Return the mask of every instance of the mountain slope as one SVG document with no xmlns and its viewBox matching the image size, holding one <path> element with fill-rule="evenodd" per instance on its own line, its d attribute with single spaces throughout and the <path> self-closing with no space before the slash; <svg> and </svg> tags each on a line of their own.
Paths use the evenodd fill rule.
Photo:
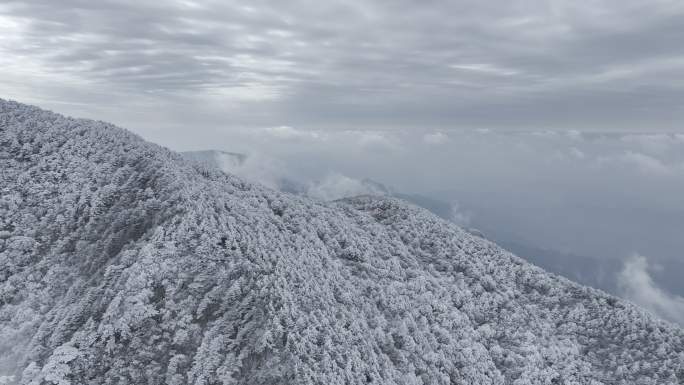
<svg viewBox="0 0 684 385">
<path fill-rule="evenodd" d="M 72 119 L 16 103 L 0 102 L 0 380 L 28 384 L 235 384 L 599 384 L 642 383 L 675 384 L 684 382 L 684 332 L 626 303 L 544 272 L 492 244 L 418 208 L 392 198 L 359 197 L 326 204 L 256 186 L 183 157 L 106 123 Z"/>
</svg>

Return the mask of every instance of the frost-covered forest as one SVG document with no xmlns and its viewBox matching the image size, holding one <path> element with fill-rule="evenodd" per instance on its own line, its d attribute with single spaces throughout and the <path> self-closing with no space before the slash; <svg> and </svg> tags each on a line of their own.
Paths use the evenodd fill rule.
<svg viewBox="0 0 684 385">
<path fill-rule="evenodd" d="M 554 276 L 426 211 L 394 198 L 358 197 L 327 204 L 254 185 L 150 143 L 126 131 L 103 122 L 71 119 L 19 103 L 0 101 L 0 383 L 41 384 L 479 384 L 684 384 L 684 331 L 619 299 Z"/>
</svg>

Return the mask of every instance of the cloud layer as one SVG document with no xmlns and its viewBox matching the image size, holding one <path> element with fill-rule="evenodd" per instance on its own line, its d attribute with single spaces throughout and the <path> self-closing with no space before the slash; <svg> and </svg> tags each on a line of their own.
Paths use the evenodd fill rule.
<svg viewBox="0 0 684 385">
<path fill-rule="evenodd" d="M 679 41 L 684 32 L 684 5 L 677 0 L 637 1 L 602 0 L 593 2 L 520 0 L 496 4 L 479 1 L 323 1 L 254 2 L 181 0 L 164 2 L 116 0 L 88 1 L 8 0 L 0 5 L 0 76 L 5 96 L 40 104 L 68 113 L 107 119 L 137 129 L 147 137 L 171 145 L 210 139 L 212 131 L 241 127 L 299 127 L 323 129 L 453 128 L 654 129 L 680 130 L 684 94 L 684 52 Z M 438 135 L 425 139 L 439 141 Z"/>
<path fill-rule="evenodd" d="M 623 269 L 619 276 L 618 282 L 623 292 L 624 297 L 656 314 L 664 319 L 684 325 L 684 297 L 668 293 L 659 287 L 652 279 L 649 270 L 651 267 L 644 256 L 636 255 L 626 261 Z"/>
</svg>

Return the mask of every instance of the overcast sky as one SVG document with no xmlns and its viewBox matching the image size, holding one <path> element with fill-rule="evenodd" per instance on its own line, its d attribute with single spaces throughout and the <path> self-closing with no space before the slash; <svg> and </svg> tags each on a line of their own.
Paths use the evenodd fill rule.
<svg viewBox="0 0 684 385">
<path fill-rule="evenodd" d="M 680 131 L 684 111 L 684 3 L 678 0 L 520 1 L 418 1 L 398 0 L 254 1 L 4 0 L 0 5 L 0 80 L 4 97 L 32 103 L 74 115 L 108 120 L 132 129 L 153 140 L 175 147 L 211 143 L 214 130 L 239 128 L 291 126 L 301 129 L 452 129 L 456 128 Z"/>
</svg>

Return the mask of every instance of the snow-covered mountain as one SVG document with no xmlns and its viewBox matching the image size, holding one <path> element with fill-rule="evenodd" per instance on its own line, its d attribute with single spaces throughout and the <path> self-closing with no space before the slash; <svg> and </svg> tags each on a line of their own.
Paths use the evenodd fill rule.
<svg viewBox="0 0 684 385">
<path fill-rule="evenodd" d="M 28 384 L 626 384 L 681 384 L 684 380 L 684 331 L 618 299 L 550 274 L 432 214 L 396 198 L 364 196 L 326 203 L 260 187 L 186 158 L 106 123 L 72 119 L 14 102 L 0 102 L 0 382 Z"/>
</svg>

